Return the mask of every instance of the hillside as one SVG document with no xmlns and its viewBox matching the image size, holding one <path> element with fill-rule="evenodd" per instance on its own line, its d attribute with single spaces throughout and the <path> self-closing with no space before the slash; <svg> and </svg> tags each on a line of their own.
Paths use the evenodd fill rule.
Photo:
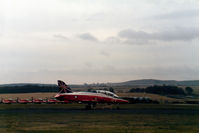
<svg viewBox="0 0 199 133">
<path fill-rule="evenodd" d="M 111 83 L 108 85 L 117 86 L 144 86 L 159 85 L 169 85 L 184 86 L 199 86 L 199 80 L 188 80 L 184 81 L 168 80 L 164 80 L 148 79 L 143 79 L 141 80 L 134 80 L 118 83 Z"/>
</svg>

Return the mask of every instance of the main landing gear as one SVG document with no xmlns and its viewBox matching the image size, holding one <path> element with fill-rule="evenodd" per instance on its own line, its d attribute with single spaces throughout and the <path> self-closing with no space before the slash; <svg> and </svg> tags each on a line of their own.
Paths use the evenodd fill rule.
<svg viewBox="0 0 199 133">
<path fill-rule="evenodd" d="M 96 103 L 87 103 L 89 104 L 85 106 L 86 111 L 87 110 L 96 109 Z"/>
</svg>

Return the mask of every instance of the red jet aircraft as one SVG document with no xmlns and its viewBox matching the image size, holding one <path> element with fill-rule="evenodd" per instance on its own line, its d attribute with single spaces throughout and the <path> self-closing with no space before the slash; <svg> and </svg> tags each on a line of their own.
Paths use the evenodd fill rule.
<svg viewBox="0 0 199 133">
<path fill-rule="evenodd" d="M 89 104 L 86 107 L 86 109 L 91 109 L 92 107 L 95 108 L 97 103 L 101 103 L 114 104 L 128 103 L 128 101 L 126 100 L 121 99 L 115 94 L 109 91 L 102 90 L 98 90 L 91 92 L 72 92 L 71 88 L 66 85 L 63 81 L 59 80 L 58 79 L 59 93 L 54 97 L 57 99 L 66 103 L 70 103 L 75 102 L 80 103 L 84 103 Z"/>
</svg>

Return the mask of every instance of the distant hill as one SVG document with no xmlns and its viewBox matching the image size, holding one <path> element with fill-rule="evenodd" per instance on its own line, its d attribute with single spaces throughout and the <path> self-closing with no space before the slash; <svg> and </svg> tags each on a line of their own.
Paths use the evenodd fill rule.
<svg viewBox="0 0 199 133">
<path fill-rule="evenodd" d="M 199 86 L 199 80 L 188 80 L 184 81 L 168 80 L 164 80 L 148 79 L 142 79 L 140 80 L 134 80 L 118 83 L 111 83 L 108 85 L 117 86 L 144 86 L 159 85 L 169 85 L 184 86 Z"/>
</svg>

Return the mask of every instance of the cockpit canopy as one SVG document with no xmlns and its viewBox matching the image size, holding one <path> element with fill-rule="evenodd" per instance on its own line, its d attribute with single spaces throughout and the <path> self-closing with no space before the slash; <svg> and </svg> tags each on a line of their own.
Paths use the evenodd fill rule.
<svg viewBox="0 0 199 133">
<path fill-rule="evenodd" d="M 119 98 L 117 95 L 109 91 L 101 90 L 96 90 L 96 93 L 101 93 L 106 95 L 109 96 L 116 98 Z"/>
</svg>

